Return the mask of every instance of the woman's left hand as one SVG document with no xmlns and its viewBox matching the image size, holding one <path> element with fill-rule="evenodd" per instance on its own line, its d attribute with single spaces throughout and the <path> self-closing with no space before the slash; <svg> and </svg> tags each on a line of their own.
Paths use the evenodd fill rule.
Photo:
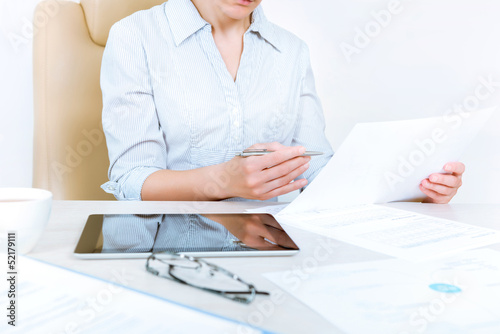
<svg viewBox="0 0 500 334">
<path fill-rule="evenodd" d="M 462 175 L 465 170 L 465 164 L 458 162 L 450 162 L 445 165 L 444 170 L 450 174 L 433 173 L 428 178 L 423 180 L 420 185 L 420 189 L 427 197 L 423 202 L 446 204 L 455 196 L 462 183 Z"/>
</svg>

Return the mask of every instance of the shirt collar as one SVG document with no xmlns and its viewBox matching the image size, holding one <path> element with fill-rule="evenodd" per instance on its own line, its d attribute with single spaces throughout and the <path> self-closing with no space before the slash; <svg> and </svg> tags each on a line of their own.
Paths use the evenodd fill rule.
<svg viewBox="0 0 500 334">
<path fill-rule="evenodd" d="M 252 21 L 251 25 L 249 29 L 251 31 L 256 32 L 264 39 L 274 47 L 280 51 L 280 45 L 278 37 L 276 34 L 275 27 L 269 22 L 265 16 L 261 4 L 252 12 Z"/>
<path fill-rule="evenodd" d="M 202 18 L 193 3 L 189 0 L 170 0 L 165 3 L 165 13 L 166 13 L 176 46 L 178 46 L 189 37 L 205 26 L 210 24 Z M 258 34 L 269 43 L 279 50 L 279 42 L 273 25 L 266 18 L 260 5 L 252 12 L 252 22 L 248 30 Z"/>
<path fill-rule="evenodd" d="M 165 12 L 169 22 L 170 28 L 172 32 L 176 46 L 178 46 L 186 39 L 209 23 L 202 18 L 193 3 L 189 0 L 168 0 L 165 5 Z"/>
</svg>

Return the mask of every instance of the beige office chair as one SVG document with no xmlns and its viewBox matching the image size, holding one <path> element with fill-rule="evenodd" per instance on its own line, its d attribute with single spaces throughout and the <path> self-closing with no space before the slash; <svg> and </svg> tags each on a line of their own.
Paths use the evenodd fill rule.
<svg viewBox="0 0 500 334">
<path fill-rule="evenodd" d="M 34 171 L 33 186 L 53 191 L 54 199 L 83 200 L 102 200 L 115 198 L 100 189 L 100 185 L 107 181 L 107 171 L 109 164 L 106 145 L 101 123 L 102 101 L 99 78 L 102 55 L 111 26 L 119 20 L 139 10 L 148 9 L 166 0 L 81 0 L 81 4 L 60 0 L 49 0 L 40 3 L 36 8 L 34 16 L 34 49 Z"/>
</svg>

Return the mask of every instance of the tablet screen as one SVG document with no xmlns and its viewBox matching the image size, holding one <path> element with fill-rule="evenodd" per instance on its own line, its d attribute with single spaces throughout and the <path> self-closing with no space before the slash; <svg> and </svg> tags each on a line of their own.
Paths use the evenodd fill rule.
<svg viewBox="0 0 500 334">
<path fill-rule="evenodd" d="M 123 254 L 125 258 L 127 254 L 148 254 L 159 251 L 167 251 L 192 254 L 201 253 L 205 256 L 235 256 L 238 252 L 245 256 L 244 252 L 276 252 L 276 256 L 298 252 L 298 247 L 283 229 L 273 216 L 266 214 L 255 214 L 155 214 L 151 215 L 137 214 L 91 215 L 88 219 L 76 248 L 75 255 L 98 254 L 104 255 Z M 107 256 L 112 258 L 117 256 Z"/>
</svg>

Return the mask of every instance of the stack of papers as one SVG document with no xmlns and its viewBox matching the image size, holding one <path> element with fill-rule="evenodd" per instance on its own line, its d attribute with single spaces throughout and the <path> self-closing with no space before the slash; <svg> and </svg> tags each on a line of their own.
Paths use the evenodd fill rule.
<svg viewBox="0 0 500 334">
<path fill-rule="evenodd" d="M 417 186 L 432 173 L 443 172 L 442 168 L 447 162 L 456 161 L 491 115 L 492 109 L 475 112 L 445 117 L 406 121 L 358 124 L 328 164 L 302 194 L 286 207 L 265 207 L 260 209 L 273 214 L 284 228 L 292 226 L 402 259 L 396 259 L 308 268 L 306 276 L 290 271 L 265 274 L 266 277 L 323 316 L 343 331 L 350 333 L 399 334 L 419 333 L 454 334 L 466 333 L 483 334 L 500 333 L 500 252 L 484 249 L 471 251 L 470 249 L 500 242 L 500 231 L 493 230 L 377 205 L 392 201 L 413 201 L 422 199 L 423 195 Z"/>
<path fill-rule="evenodd" d="M 416 262 L 428 260 L 451 255 L 461 251 L 480 247 L 500 242 L 500 232 L 495 230 L 475 226 L 383 206 L 366 204 L 368 205 L 351 206 L 318 212 L 289 215 L 278 214 L 277 219 L 284 227 L 292 226 L 388 255 Z"/>
<path fill-rule="evenodd" d="M 416 264 L 396 259 L 326 266 L 317 268 L 310 268 L 307 280 L 297 276 L 291 276 L 291 271 L 270 273 L 264 275 L 286 291 L 294 296 L 346 333 L 397 334 L 424 333 L 447 334 L 459 334 L 464 333 L 485 334 L 500 333 L 500 252 L 484 249 L 466 252 L 460 256 L 445 260 Z"/>
</svg>

